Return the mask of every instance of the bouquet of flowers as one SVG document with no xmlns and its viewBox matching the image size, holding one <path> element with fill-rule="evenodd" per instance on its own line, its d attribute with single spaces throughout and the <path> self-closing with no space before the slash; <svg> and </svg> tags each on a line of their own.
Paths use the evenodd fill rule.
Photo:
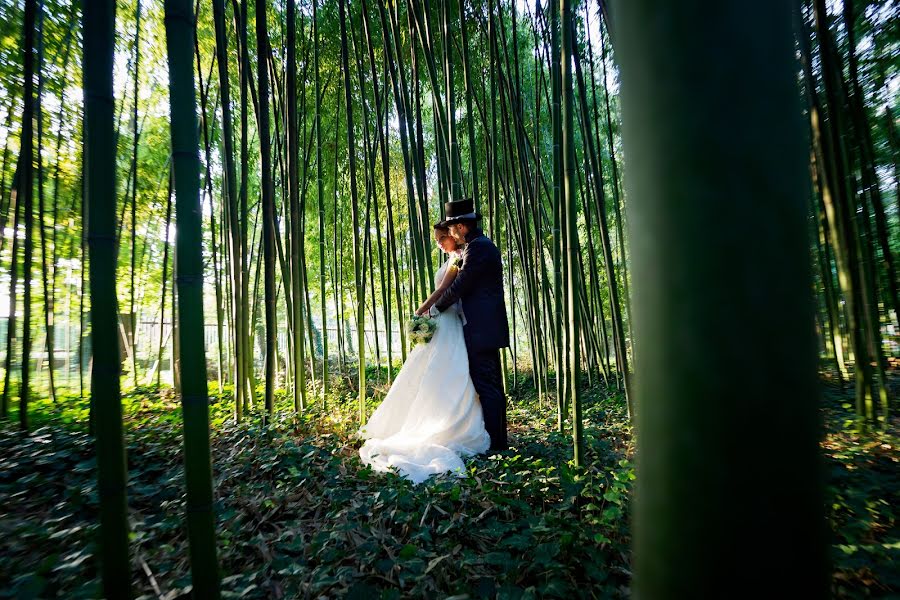
<svg viewBox="0 0 900 600">
<path fill-rule="evenodd" d="M 428 343 L 432 338 L 436 330 L 437 323 L 435 319 L 425 316 L 413 315 L 410 320 L 407 328 L 414 345 Z"/>
</svg>

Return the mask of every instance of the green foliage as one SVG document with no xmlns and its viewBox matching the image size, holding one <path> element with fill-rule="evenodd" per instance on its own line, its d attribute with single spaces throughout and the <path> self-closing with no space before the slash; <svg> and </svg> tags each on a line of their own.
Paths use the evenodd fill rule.
<svg viewBox="0 0 900 600">
<path fill-rule="evenodd" d="M 833 591 L 836 597 L 879 596 L 900 590 L 900 578 L 897 567 L 900 562 L 900 525 L 897 508 L 900 504 L 900 452 L 900 442 L 895 429 L 888 432 L 876 432 L 863 436 L 858 435 L 855 419 L 850 418 L 849 405 L 842 406 L 837 390 L 831 390 L 826 410 L 828 430 L 823 446 L 829 483 L 826 489 L 830 527 L 833 533 L 831 558 L 833 565 Z"/>
<path fill-rule="evenodd" d="M 359 463 L 355 391 L 337 384 L 328 398 L 329 413 L 321 412 L 322 398 L 314 399 L 308 413 L 291 415 L 292 400 L 281 390 L 276 396 L 277 419 L 270 427 L 261 426 L 261 395 L 242 426 L 233 425 L 231 388 L 217 389 L 213 382 L 210 392 L 218 541 L 225 597 L 267 598 L 275 595 L 384 598 L 452 596 L 522 598 L 613 597 L 627 595 L 629 583 L 629 507 L 635 478 L 631 427 L 626 421 L 623 397 L 592 389 L 585 394 L 586 469 L 572 468 L 569 437 L 557 433 L 554 411 L 531 396 L 514 401 L 510 415 L 513 448 L 509 452 L 470 459 L 467 478 L 437 477 L 417 487 L 396 475 L 377 473 Z M 89 598 L 98 595 L 99 575 L 94 559 L 97 499 L 93 443 L 85 431 L 89 403 L 74 396 L 33 403 L 35 430 L 29 436 L 10 427 L 0 430 L 0 555 L 0 598 L 48 597 Z M 896 507 L 900 505 L 900 473 L 896 467 L 898 440 L 894 433 L 862 438 L 842 425 L 847 413 L 836 399 L 825 412 L 830 429 L 823 445 L 828 463 L 834 594 L 838 597 L 878 596 L 900 589 L 895 567 L 900 551 Z M 123 398 L 129 461 L 129 504 L 132 529 L 133 579 L 145 595 L 153 593 L 148 571 L 165 593 L 185 592 L 190 584 L 186 549 L 180 408 L 171 389 L 134 389 Z"/>
<path fill-rule="evenodd" d="M 354 391 L 337 387 L 327 403 L 334 410 L 324 415 L 317 400 L 310 412 L 297 416 L 290 414 L 291 399 L 281 392 L 276 398 L 278 417 L 271 426 L 263 427 L 259 408 L 239 427 L 231 422 L 230 388 L 219 391 L 212 385 L 211 398 L 218 540 L 227 597 L 271 598 L 277 588 L 289 597 L 297 595 L 442 596 L 467 593 L 474 597 L 527 598 L 584 596 L 589 588 L 605 596 L 621 595 L 627 587 L 627 500 L 634 475 L 621 398 L 594 394 L 588 412 L 590 469 L 576 470 L 569 466 L 568 439 L 552 432 L 556 421 L 551 409 L 531 399 L 517 403 L 510 415 L 516 443 L 510 452 L 470 460 L 468 478 L 436 477 L 417 487 L 396 475 L 376 473 L 359 463 Z M 84 431 L 87 403 L 76 397 L 60 398 L 60 411 L 48 403 L 35 403 L 35 423 L 42 426 L 29 436 L 7 428 L 0 432 L 2 463 L 0 501 L 11 509 L 2 521 L 2 553 L 9 558 L 0 570 L 0 589 L 9 590 L 10 597 L 33 596 L 93 597 L 99 590 L 92 543 L 97 502 L 91 439 Z M 180 411 L 170 389 L 140 388 L 125 397 L 133 555 L 137 557 L 132 578 L 148 593 L 152 591 L 144 563 L 164 591 L 185 590 L 190 585 L 186 551 Z"/>
</svg>

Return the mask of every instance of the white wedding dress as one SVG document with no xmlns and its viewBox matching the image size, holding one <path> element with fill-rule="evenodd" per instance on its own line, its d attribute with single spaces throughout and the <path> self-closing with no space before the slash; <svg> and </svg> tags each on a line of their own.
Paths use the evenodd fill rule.
<svg viewBox="0 0 900 600">
<path fill-rule="evenodd" d="M 385 398 L 359 433 L 365 442 L 359 451 L 362 461 L 377 471 L 387 472 L 394 469 L 415 483 L 420 483 L 432 475 L 449 471 L 465 477 L 465 469 L 462 457 L 484 452 L 489 448 L 490 438 L 484 427 L 482 410 L 470 374 L 458 302 L 436 317 L 437 327 L 431 341 L 413 348 Z M 436 275 L 436 286 L 441 282 L 450 262 L 445 262 Z"/>
</svg>

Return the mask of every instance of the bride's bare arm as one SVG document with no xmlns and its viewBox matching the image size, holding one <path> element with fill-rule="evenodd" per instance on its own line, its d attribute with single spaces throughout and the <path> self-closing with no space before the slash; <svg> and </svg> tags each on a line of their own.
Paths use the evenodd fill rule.
<svg viewBox="0 0 900 600">
<path fill-rule="evenodd" d="M 456 278 L 459 271 L 458 266 L 449 266 L 439 286 L 420 306 L 415 313 L 422 316 L 427 313 L 431 307 L 451 285 Z"/>
</svg>

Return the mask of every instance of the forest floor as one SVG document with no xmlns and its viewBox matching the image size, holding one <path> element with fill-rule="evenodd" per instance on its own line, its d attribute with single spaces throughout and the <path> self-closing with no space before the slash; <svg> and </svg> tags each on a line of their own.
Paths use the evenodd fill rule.
<svg viewBox="0 0 900 600">
<path fill-rule="evenodd" d="M 265 429 L 256 414 L 238 426 L 230 418 L 231 398 L 213 401 L 211 415 L 219 558 L 224 598 L 482 598 L 604 598 L 630 595 L 628 503 L 634 486 L 633 443 L 622 396 L 598 388 L 587 392 L 584 411 L 588 469 L 570 469 L 570 439 L 556 432 L 555 409 L 524 390 L 510 404 L 511 451 L 470 459 L 468 478 L 442 476 L 415 487 L 396 475 L 375 473 L 360 464 L 354 437 L 358 407 L 346 394 L 330 396 L 327 412 L 317 403 L 300 417 L 292 416 L 287 398 L 279 394 L 279 418 Z M 86 433 L 87 403 L 77 397 L 61 397 L 56 406 L 45 400 L 32 405 L 32 432 L 23 434 L 10 422 L 0 428 L 0 598 L 93 598 L 101 596 L 94 554 L 98 503 L 92 438 Z M 845 397 L 829 388 L 825 405 L 829 521 L 833 531 L 833 587 L 836 597 L 878 597 L 900 592 L 900 531 L 896 513 L 900 504 L 897 430 L 860 437 L 849 428 Z M 141 598 L 188 598 L 190 585 L 185 531 L 180 409 L 170 390 L 136 389 L 125 397 L 133 583 Z"/>
</svg>

